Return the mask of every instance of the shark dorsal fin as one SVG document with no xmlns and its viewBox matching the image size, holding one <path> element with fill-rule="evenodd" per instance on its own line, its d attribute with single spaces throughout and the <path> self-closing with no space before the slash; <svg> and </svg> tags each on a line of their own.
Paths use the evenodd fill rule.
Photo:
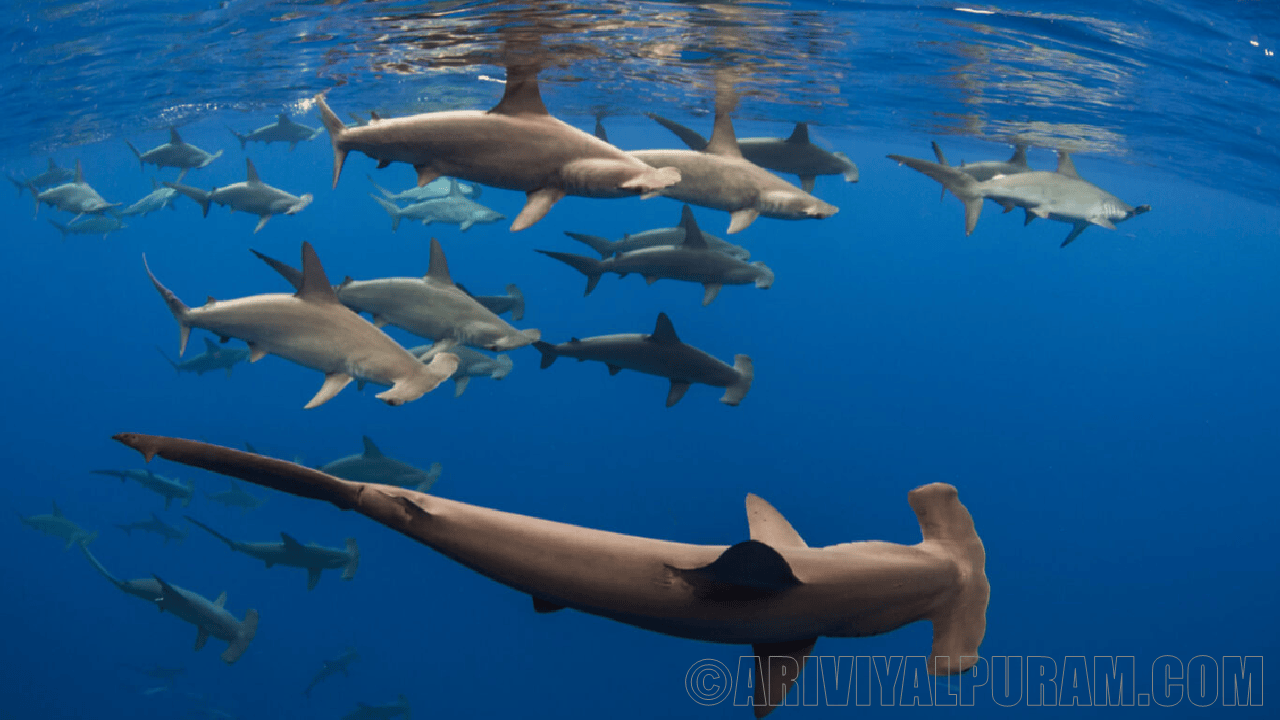
<svg viewBox="0 0 1280 720">
<path fill-rule="evenodd" d="M 709 249 L 708 245 L 696 222 L 690 206 L 685 204 L 682 210 L 682 215 L 680 226 L 685 232 L 684 238 L 682 246 L 693 249 Z"/>
<path fill-rule="evenodd" d="M 782 591 L 800 584 L 786 560 L 772 547 L 754 540 L 748 540 L 730 547 L 708 566 L 692 569 L 674 569 L 677 575 L 694 588 L 698 595 L 705 598 L 726 600 L 756 598 Z"/>
<path fill-rule="evenodd" d="M 159 189 L 159 185 L 157 179 L 154 177 L 151 178 L 151 182 L 153 189 L 153 191 Z"/>
<path fill-rule="evenodd" d="M 58 168 L 53 158 L 49 157 L 48 160 L 48 170 L 54 170 Z"/>
<path fill-rule="evenodd" d="M 653 333 L 646 338 L 647 341 L 663 344 L 677 344 L 681 343 L 669 318 L 664 312 L 660 312 L 657 318 Z"/>
<path fill-rule="evenodd" d="M 301 286 L 295 295 L 300 299 L 309 302 L 336 304 L 340 304 L 336 294 L 329 282 L 318 257 L 310 243 L 304 241 L 302 247 L 302 275 Z"/>
<path fill-rule="evenodd" d="M 433 237 L 430 242 L 430 249 L 429 268 L 425 277 L 429 279 L 449 285 L 453 285 L 450 275 L 446 259 L 441 246 L 437 239 Z"/>
<path fill-rule="evenodd" d="M 246 158 L 246 182 L 252 184 L 260 184 L 261 181 L 251 159 Z"/>
<path fill-rule="evenodd" d="M 722 112 L 717 112 L 712 136 L 703 152 L 714 154 L 726 157 L 743 158 L 735 135 L 733 125 L 728 113 Z"/>
<path fill-rule="evenodd" d="M 748 494 L 745 501 L 749 525 L 751 539 L 775 547 L 786 547 L 803 548 L 808 546 L 791 525 L 771 504 L 754 494 Z"/>
<path fill-rule="evenodd" d="M 786 142 L 796 144 L 810 144 L 809 133 L 807 123 L 803 122 L 797 122 L 792 134 L 786 140 Z"/>
<path fill-rule="evenodd" d="M 76 161 L 75 172 L 75 183 L 84 183 L 83 176 L 82 166 L 80 161 L 77 157 Z"/>
<path fill-rule="evenodd" d="M 288 124 L 291 122 L 288 113 L 284 112 L 280 112 L 278 116 L 278 123 L 282 125 Z"/>
<path fill-rule="evenodd" d="M 1078 173 L 1070 156 L 1068 151 L 1058 150 L 1058 165 L 1056 172 L 1061 175 L 1078 180 L 1082 179 Z"/>
<path fill-rule="evenodd" d="M 152 519 L 157 523 L 164 524 L 160 518 L 154 510 L 150 514 Z"/>
<path fill-rule="evenodd" d="M 227 600 L 227 592 L 223 591 L 214 602 L 215 607 L 222 608 L 224 607 Z"/>
<path fill-rule="evenodd" d="M 296 539 L 287 533 L 282 531 L 280 534 L 283 544 L 289 549 L 299 549 L 304 546 Z"/>
<path fill-rule="evenodd" d="M 490 113 L 512 115 L 527 114 L 550 115 L 541 99 L 536 69 L 517 67 L 508 67 L 504 95 L 501 101 L 489 111 Z"/>
<path fill-rule="evenodd" d="M 451 177 L 449 180 L 449 196 L 453 197 L 460 196 L 463 194 L 457 179 Z"/>
<path fill-rule="evenodd" d="M 1028 147 L 1026 143 L 1017 143 L 1014 151 L 1008 162 L 1010 164 L 1024 167 L 1028 166 L 1026 155 Z"/>
<path fill-rule="evenodd" d="M 170 130 L 170 143 L 176 145 L 185 144 L 175 127 L 171 125 Z"/>
<path fill-rule="evenodd" d="M 56 517 L 63 517 L 63 514 L 58 505 L 56 501 L 52 501 L 52 515 Z"/>
<path fill-rule="evenodd" d="M 384 455 L 372 440 L 367 436 L 362 436 L 364 448 L 363 456 L 366 458 L 379 458 L 384 457 Z"/>
<path fill-rule="evenodd" d="M 214 342 L 211 338 L 207 337 L 203 339 L 206 346 L 206 352 L 213 354 L 219 352 L 218 344 Z"/>
</svg>

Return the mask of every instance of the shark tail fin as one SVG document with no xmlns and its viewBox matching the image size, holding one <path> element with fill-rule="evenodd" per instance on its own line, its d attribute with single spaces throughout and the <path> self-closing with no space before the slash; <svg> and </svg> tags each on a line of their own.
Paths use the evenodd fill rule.
<svg viewBox="0 0 1280 720">
<path fill-rule="evenodd" d="M 145 163 L 140 152 L 128 140 L 125 140 L 126 144 L 135 155 L 138 159 L 140 164 L 140 168 L 145 170 Z"/>
<path fill-rule="evenodd" d="M 198 203 L 201 207 L 203 217 L 207 217 L 210 207 L 212 193 L 204 190 L 183 184 L 179 182 L 173 182 L 165 181 L 163 184 L 167 187 L 174 190 Z"/>
<path fill-rule="evenodd" d="M 176 362 L 175 362 L 168 356 L 163 351 L 159 346 L 155 346 L 157 351 L 174 369 L 176 373 L 181 374 L 181 370 Z"/>
<path fill-rule="evenodd" d="M 514 367 L 514 363 L 508 354 L 502 353 L 495 358 L 495 362 L 497 366 L 491 374 L 491 378 L 495 380 L 500 380 L 506 377 Z"/>
<path fill-rule="evenodd" d="M 749 391 L 754 377 L 753 363 L 750 357 L 744 354 L 737 354 L 735 358 L 734 369 L 738 376 L 737 380 L 726 388 L 725 392 L 721 399 L 722 403 L 733 406 L 737 406 Z"/>
<path fill-rule="evenodd" d="M 247 146 L 247 137 L 239 133 L 233 129 L 228 126 L 228 129 L 239 141 L 242 151 L 246 150 Z"/>
<path fill-rule="evenodd" d="M 98 538 L 99 534 L 97 531 L 93 531 L 76 542 L 83 547 L 86 547 Z"/>
<path fill-rule="evenodd" d="M 394 194 L 378 184 L 372 177 L 371 175 L 366 174 L 367 178 L 373 186 L 384 198 L 391 199 L 393 198 Z"/>
<path fill-rule="evenodd" d="M 166 303 L 172 314 L 179 324 L 180 330 L 180 343 L 179 358 L 184 353 L 190 334 L 190 327 L 186 319 L 190 309 L 166 287 L 162 285 L 150 270 L 144 252 L 143 256 L 144 268 L 153 284 Z"/>
<path fill-rule="evenodd" d="M 358 568 L 360 558 L 360 554 L 357 542 L 354 538 L 346 538 L 346 547 L 349 558 L 343 569 L 341 580 L 349 580 L 353 579 Z"/>
<path fill-rule="evenodd" d="M 587 276 L 587 281 L 584 296 L 589 295 L 599 282 L 601 276 L 604 271 L 602 267 L 603 261 L 580 255 L 542 250 L 536 251 L 565 263 Z"/>
<path fill-rule="evenodd" d="M 115 526 L 122 531 L 126 533 L 126 536 L 131 537 L 131 533 L 132 527 L 128 525 L 116 524 Z"/>
<path fill-rule="evenodd" d="M 950 601 L 937 608 L 930 618 L 933 625 L 933 643 L 928 672 L 935 675 L 951 675 L 963 672 L 976 663 L 980 644 L 985 634 L 986 616 L 990 587 L 985 572 L 985 553 L 982 541 L 976 532 L 972 516 L 959 500 L 956 487 L 942 483 L 933 483 L 909 491 L 908 500 L 918 519 L 923 537 L 923 545 L 930 546 L 931 551 L 950 557 L 956 564 L 956 587 L 950 596 Z"/>
<path fill-rule="evenodd" d="M 522 321 L 525 311 L 525 299 L 521 290 L 513 283 L 507 285 L 505 289 L 507 293 L 512 299 L 511 319 L 515 321 Z"/>
<path fill-rule="evenodd" d="M 971 234 L 981 213 L 983 197 L 976 180 L 967 174 L 950 166 L 897 155 L 889 155 L 888 157 L 936 180 L 942 184 L 945 190 L 949 191 L 964 203 L 965 213 L 966 235 Z"/>
<path fill-rule="evenodd" d="M 550 367 L 559 356 L 554 345 L 546 342 L 539 341 L 532 343 L 534 347 L 541 353 L 540 369 L 544 369 Z"/>
<path fill-rule="evenodd" d="M 62 235 L 63 240 L 65 240 L 67 235 L 70 231 L 68 226 L 57 222 L 51 219 L 47 221 L 60 231 Z"/>
<path fill-rule="evenodd" d="M 235 639 L 221 655 L 222 660 L 228 664 L 233 664 L 247 649 L 256 634 L 259 616 L 256 609 L 249 609 L 240 625 L 240 631 Z"/>
<path fill-rule="evenodd" d="M 375 397 L 394 407 L 417 399 L 434 389 L 456 371 L 459 360 L 456 354 L 443 352 L 434 356 L 430 363 L 418 365 L 414 376 L 397 382 L 388 390 L 378 393 Z"/>
<path fill-rule="evenodd" d="M 565 231 L 565 235 L 577 241 L 587 245 L 600 254 L 601 259 L 607 259 L 615 253 L 614 247 L 614 243 L 606 238 L 592 235 L 581 234 Z"/>
<path fill-rule="evenodd" d="M 340 142 L 342 134 L 346 128 L 342 122 L 330 108 L 325 101 L 323 94 L 317 94 L 315 98 L 316 104 L 321 114 L 322 123 L 330 135 L 334 156 L 332 182 L 332 186 L 335 190 L 347 155 L 347 150 L 342 148 Z"/>
<path fill-rule="evenodd" d="M 391 219 L 393 232 L 397 231 L 401 220 L 401 214 L 400 209 L 397 205 L 386 199 L 378 197 L 372 194 L 368 195 L 373 199 L 387 212 Z"/>
</svg>

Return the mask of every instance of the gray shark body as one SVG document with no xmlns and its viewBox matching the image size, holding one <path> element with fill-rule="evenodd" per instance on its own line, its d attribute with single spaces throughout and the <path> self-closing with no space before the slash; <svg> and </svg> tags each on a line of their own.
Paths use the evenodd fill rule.
<svg viewBox="0 0 1280 720">
<path fill-rule="evenodd" d="M 844 153 L 828 151 L 810 142 L 807 123 L 798 122 L 788 138 L 766 137 L 751 137 L 738 139 L 742 156 L 751 163 L 779 173 L 799 175 L 804 192 L 813 192 L 817 175 L 842 175 L 847 182 L 857 183 L 859 178 L 858 168 Z M 708 144 L 707 140 L 689 128 L 652 113 L 648 113 L 649 117 L 677 135 L 692 150 L 703 151 Z"/>
<path fill-rule="evenodd" d="M 460 284 L 455 284 L 476 301 L 496 315 L 500 315 L 510 312 L 512 320 L 519 321 L 523 319 L 525 308 L 525 300 L 523 294 L 514 283 L 506 285 L 505 289 L 507 294 L 498 296 L 481 296 L 473 295 Z"/>
<path fill-rule="evenodd" d="M 455 384 L 454 397 L 458 397 L 464 392 L 472 377 L 489 377 L 495 380 L 501 380 L 509 374 L 514 365 L 509 355 L 503 353 L 494 357 L 466 347 L 452 346 L 447 350 L 459 357 L 459 365 L 452 378 Z M 424 362 L 429 361 L 438 350 L 432 346 L 410 347 L 410 352 L 416 355 Z"/>
<path fill-rule="evenodd" d="M 1015 150 L 1008 161 L 979 161 L 971 163 L 962 162 L 959 166 L 954 167 L 979 182 L 990 180 L 998 176 L 1011 175 L 1032 171 L 1026 160 L 1026 153 L 1028 145 L 1020 143 L 1015 146 Z M 932 148 L 939 164 L 944 165 L 949 165 L 939 145 L 933 141 Z"/>
<path fill-rule="evenodd" d="M 391 201 L 376 196 L 370 195 L 391 217 L 393 232 L 397 230 L 402 219 L 418 220 L 424 224 L 441 223 L 457 224 L 463 233 L 474 225 L 492 223 L 506 219 L 506 216 L 465 197 L 458 188 L 458 180 L 450 178 L 451 190 L 446 196 L 429 199 L 400 208 Z"/>
<path fill-rule="evenodd" d="M 983 199 L 990 199 L 1009 211 L 1016 207 L 1025 208 L 1027 224 L 1037 217 L 1050 219 L 1071 224 L 1073 228 L 1060 247 L 1070 244 L 1091 224 L 1113 230 L 1116 223 L 1150 211 L 1150 205 L 1132 207 L 1110 193 L 1082 179 L 1076 171 L 1068 153 L 1059 150 L 1059 166 L 1055 172 L 1030 171 L 1007 175 L 996 175 L 985 181 L 976 180 L 961 168 L 895 155 L 887 156 L 938 181 L 965 204 L 966 235 L 971 234 L 981 213 Z"/>
<path fill-rule="evenodd" d="M 540 338 L 538 329 L 519 331 L 486 308 L 453 283 L 443 251 L 438 241 L 432 237 L 428 273 L 422 278 L 400 277 L 361 281 L 348 279 L 334 289 L 338 299 L 353 311 L 370 313 L 376 326 L 390 324 L 433 342 L 445 341 L 492 350 L 506 350 L 524 346 Z M 297 288 L 300 278 L 298 271 L 281 262 L 253 251 Z M 387 384 L 370 376 L 371 381 Z"/>
<path fill-rule="evenodd" d="M 188 531 L 174 527 L 163 521 L 156 513 L 152 512 L 150 519 L 142 521 L 115 525 L 130 536 L 134 530 L 157 534 L 162 537 L 166 546 L 170 540 L 175 540 L 180 543 L 187 537 Z"/>
<path fill-rule="evenodd" d="M 184 142 L 175 128 L 170 127 L 170 141 L 142 153 L 126 139 L 126 143 L 138 159 L 142 168 L 147 164 L 153 164 L 159 168 L 172 167 L 181 170 L 177 179 L 181 180 L 189 170 L 204 168 L 222 155 L 222 151 L 211 154 L 191 144 Z"/>
<path fill-rule="evenodd" d="M 298 143 L 308 141 L 314 138 L 322 132 L 322 128 L 312 128 L 298 123 L 290 119 L 287 113 L 280 113 L 276 122 L 256 129 L 248 133 L 242 134 L 228 128 L 239 140 L 242 150 L 246 150 L 248 142 L 261 142 L 268 145 L 274 142 L 288 143 L 290 151 L 293 151 Z"/>
<path fill-rule="evenodd" d="M 173 201 L 180 195 L 177 191 L 168 187 L 154 187 L 153 191 L 136 202 L 120 210 L 119 215 L 124 216 L 145 215 L 168 207 L 174 209 Z"/>
<path fill-rule="evenodd" d="M 164 509 L 169 509 L 174 499 L 180 500 L 183 507 L 188 507 L 194 495 L 194 484 L 190 481 L 184 483 L 175 478 L 169 478 L 153 473 L 150 469 L 132 470 L 92 470 L 93 474 L 105 475 L 119 478 L 123 483 L 127 480 L 133 480 L 143 487 L 162 496 L 164 500 Z"/>
<path fill-rule="evenodd" d="M 129 227 L 117 217 L 110 215 L 88 215 L 78 217 L 65 224 L 59 223 L 53 220 L 48 220 L 49 224 L 59 230 L 65 241 L 67 235 L 100 235 L 105 239 L 109 233 Z"/>
<path fill-rule="evenodd" d="M 342 720 L 389 720 L 396 717 L 402 716 L 407 720 L 411 719 L 411 709 L 406 696 L 400 694 L 398 702 L 384 705 L 369 705 L 362 702 L 357 704 L 357 708 L 343 716 Z"/>
<path fill-rule="evenodd" d="M 927 666 L 929 674 L 948 675 L 963 672 L 975 664 L 984 634 L 990 588 L 985 573 L 985 551 L 968 510 L 961 504 L 955 487 L 937 482 L 908 492 L 923 538 L 918 545 L 860 541 L 819 548 L 809 547 L 786 519 L 763 499 L 749 494 L 745 502 L 751 539 L 731 546 L 687 544 L 619 534 L 479 507 L 403 489 L 354 483 L 297 465 L 189 440 L 123 433 L 114 437 L 149 458 L 155 456 L 238 477 L 361 513 L 490 578 L 533 597 L 535 609 L 545 613 L 567 607 L 672 636 L 717 643 L 752 645 L 765 667 L 756 667 L 754 712 L 761 717 L 780 704 L 819 637 L 860 637 L 886 633 L 918 620 L 931 620 L 934 640 Z"/>
<path fill-rule="evenodd" d="M 667 228 L 661 228 L 625 235 L 621 240 L 611 241 L 602 237 L 565 231 L 565 235 L 587 245 L 600 254 L 602 259 L 607 259 L 616 255 L 652 247 L 681 245 L 685 239 L 685 229 L 681 226 Z M 744 261 L 750 259 L 750 252 L 741 246 L 725 241 L 717 236 L 703 232 L 702 237 L 710 248 Z"/>
<path fill-rule="evenodd" d="M 34 195 L 44 188 L 73 181 L 75 177 L 75 171 L 70 168 L 58 167 L 53 159 L 49 157 L 47 170 L 28 178 L 16 178 L 9 175 L 9 180 L 15 185 L 20 196 L 23 190 L 27 189 Z"/>
<path fill-rule="evenodd" d="M 392 119 L 377 119 L 362 127 L 345 127 L 320 96 L 315 98 L 332 141 L 334 153 L 333 183 L 335 187 L 347 154 L 354 150 L 378 160 L 381 167 L 394 162 L 408 163 L 416 169 L 419 187 L 442 175 L 527 193 L 526 205 L 510 226 L 513 232 L 529 227 L 543 217 L 555 202 L 566 195 L 606 198 L 648 195 L 681 179 L 678 172 L 667 167 L 653 168 L 607 143 L 552 117 L 541 100 L 536 76 L 510 67 L 503 100 L 488 112 L 470 111 L 437 112 Z"/>
<path fill-rule="evenodd" d="M 727 233 L 734 234 L 747 227 L 759 216 L 786 220 L 823 219 L 838 212 L 838 208 L 815 197 L 744 158 L 735 136 L 729 115 L 725 112 L 717 112 L 712 138 L 703 151 L 681 150 L 641 150 L 628 153 L 655 167 L 668 166 L 678 169 L 681 177 L 680 181 L 661 190 L 660 194 L 686 203 L 731 212 L 731 221 Z"/>
<path fill-rule="evenodd" d="M 454 178 L 440 177 L 420 187 L 416 187 L 397 193 L 393 193 L 378 184 L 371 176 L 367 175 L 367 178 L 384 199 L 397 203 L 401 202 L 418 203 L 428 200 L 445 197 L 450 194 Z M 481 194 L 482 190 L 481 186 L 468 183 L 458 183 L 458 188 L 462 195 L 471 199 L 477 199 Z"/>
<path fill-rule="evenodd" d="M 247 610 L 243 621 L 239 621 L 224 608 L 227 596 L 224 591 L 214 602 L 192 591 L 169 584 L 157 576 L 130 580 L 121 580 L 111 575 L 86 546 L 81 545 L 82 552 L 98 572 L 121 591 L 156 605 L 161 610 L 197 627 L 197 635 L 194 650 L 201 650 L 211 636 L 227 642 L 229 647 L 220 655 L 224 662 L 231 665 L 245 652 L 256 633 L 259 615 L 255 609 Z"/>
<path fill-rule="evenodd" d="M 76 544 L 86 545 L 97 538 L 98 533 L 87 531 L 74 522 L 66 518 L 54 500 L 51 513 L 28 516 L 17 515 L 19 519 L 24 525 L 44 534 L 62 539 L 65 543 L 64 550 L 69 549 Z"/>
<path fill-rule="evenodd" d="M 246 159 L 246 181 L 206 191 L 178 183 L 164 182 L 166 186 L 196 201 L 202 208 L 203 215 L 207 217 L 211 203 L 228 206 L 232 212 L 242 212 L 258 215 L 260 219 L 253 232 L 257 234 L 271 217 L 278 214 L 291 215 L 301 211 L 312 202 L 313 196 L 309 193 L 298 196 L 268 185 L 261 181 L 251 160 Z"/>
<path fill-rule="evenodd" d="M 625 369 L 668 378 L 671 383 L 665 406 L 671 407 L 681 399 L 693 382 L 727 388 L 720 402 L 737 406 L 750 389 L 754 373 L 751 359 L 745 354 L 735 355 L 735 365 L 729 366 L 701 350 L 680 341 L 666 313 L 659 313 L 653 334 L 618 334 L 577 339 L 557 345 L 541 342 L 533 344 L 542 356 L 540 368 L 546 369 L 559 357 L 569 357 L 580 361 L 591 360 L 605 363 L 611 375 Z"/>
<path fill-rule="evenodd" d="M 186 515 L 187 520 L 214 536 L 234 551 L 260 560 L 269 568 L 278 565 L 306 569 L 308 576 L 307 590 L 312 590 L 319 581 L 323 570 L 330 569 L 343 570 L 341 577 L 344 581 L 353 579 L 357 570 L 360 556 L 358 546 L 354 538 L 346 538 L 346 549 L 330 548 L 312 544 L 304 545 L 285 532 L 279 533 L 283 542 L 241 542 L 230 539 L 191 517 Z"/>
<path fill-rule="evenodd" d="M 157 350 L 178 373 L 190 372 L 199 376 L 207 372 L 222 370 L 230 377 L 234 365 L 249 360 L 250 352 L 247 348 L 230 347 L 216 343 L 208 338 L 204 338 L 205 351 L 185 360 L 176 361 L 170 358 L 157 346 Z"/>
<path fill-rule="evenodd" d="M 382 331 L 343 305 L 335 294 L 310 243 L 303 242 L 300 288 L 296 294 L 266 294 L 224 301 L 211 301 L 199 308 L 189 308 L 146 270 L 180 327 L 180 356 L 185 348 L 191 326 L 205 329 L 220 337 L 236 337 L 249 343 L 251 362 L 271 353 L 326 374 L 324 385 L 305 407 L 313 408 L 328 401 L 356 377 L 366 378 L 391 387 L 376 397 L 394 406 L 417 399 L 434 388 L 456 370 L 456 357 L 444 352 L 425 366 Z"/>
<path fill-rule="evenodd" d="M 574 254 L 537 250 L 541 253 L 564 262 L 588 277 L 584 297 L 594 289 L 602 274 L 608 272 L 616 273 L 623 277 L 633 273 L 641 275 L 650 284 L 660 279 L 671 279 L 699 283 L 704 286 L 703 306 L 709 305 L 725 284 L 755 284 L 757 288 L 769 288 L 774 280 L 774 273 L 761 262 L 746 262 L 711 248 L 703 237 L 688 205 L 684 205 L 682 224 L 685 239 L 677 246 L 655 246 L 627 252 L 602 260 Z"/>
<path fill-rule="evenodd" d="M 427 492 L 438 480 L 442 471 L 441 463 L 433 463 L 428 470 L 423 470 L 404 462 L 385 456 L 368 436 L 362 437 L 364 449 L 362 453 L 338 459 L 320 466 L 319 470 L 325 473 L 357 482 L 382 484 L 413 488 L 420 492 Z"/>
<path fill-rule="evenodd" d="M 255 496 L 247 492 L 232 479 L 230 489 L 212 494 L 206 493 L 205 498 L 231 508 L 239 508 L 242 513 L 259 508 L 265 503 L 266 499 Z"/>
<path fill-rule="evenodd" d="M 37 214 L 41 204 L 46 204 L 63 211 L 73 213 L 77 215 L 98 214 L 106 212 L 113 212 L 123 203 L 109 203 L 95 190 L 84 181 L 81 163 L 77 159 L 73 181 L 58 185 L 39 192 L 32 192 L 36 207 L 33 217 Z"/>
<path fill-rule="evenodd" d="M 349 675 L 349 666 L 360 657 L 354 648 L 348 648 L 343 655 L 334 660 L 325 660 L 322 667 L 312 679 L 302 693 L 309 697 L 314 687 L 324 680 L 337 674 Z"/>
</svg>

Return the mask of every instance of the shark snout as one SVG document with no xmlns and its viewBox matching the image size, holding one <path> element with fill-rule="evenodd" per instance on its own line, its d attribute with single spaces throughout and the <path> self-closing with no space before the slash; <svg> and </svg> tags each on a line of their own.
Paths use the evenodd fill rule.
<svg viewBox="0 0 1280 720">
<path fill-rule="evenodd" d="M 810 218 L 821 219 L 829 217 L 837 213 L 839 208 L 828 203 L 819 201 L 821 202 L 810 206 L 805 209 L 805 215 Z"/>
</svg>

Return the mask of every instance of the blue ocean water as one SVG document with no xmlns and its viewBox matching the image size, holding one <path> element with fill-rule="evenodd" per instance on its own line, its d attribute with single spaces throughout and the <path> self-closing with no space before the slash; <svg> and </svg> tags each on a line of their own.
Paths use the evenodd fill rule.
<svg viewBox="0 0 1280 720">
<path fill-rule="evenodd" d="M 247 156 L 266 182 L 316 201 L 252 234 L 255 218 L 214 208 L 205 219 L 187 198 L 112 235 L 65 238 L 45 221 L 71 216 L 0 191 L 6 226 L 5 472 L 0 503 L 23 515 L 49 512 L 50 500 L 98 537 L 91 549 L 116 576 L 163 578 L 262 617 L 252 648 L 231 667 L 219 661 L 220 641 L 193 654 L 194 628 L 114 590 L 78 553 L 13 521 L 0 524 L 8 581 L 4 718 L 152 717 L 329 718 L 406 694 L 417 716 L 749 716 L 749 708 L 694 703 L 684 685 L 689 668 L 706 658 L 735 670 L 749 649 L 669 638 L 573 611 L 535 615 L 528 599 L 360 516 L 258 488 L 267 504 L 243 514 L 199 495 L 228 488 L 226 479 L 157 460 L 152 469 L 197 483 L 192 506 L 164 511 L 157 495 L 88 471 L 142 466 L 111 434 L 132 431 L 196 438 L 318 464 L 360 451 L 362 434 L 404 462 L 445 467 L 433 494 L 477 505 L 636 535 L 720 546 L 747 538 L 742 498 L 751 491 L 773 502 L 812 547 L 872 539 L 911 544 L 921 537 L 905 493 L 929 481 L 955 484 L 985 544 L 991 595 L 983 657 L 1050 658 L 1057 674 L 1081 657 L 1135 657 L 1137 692 L 1156 695 L 1162 655 L 1194 668 L 1277 651 L 1275 530 L 1280 289 L 1277 280 L 1277 10 L 1272 3 L 699 3 L 551 3 L 15 2 L 5 29 L 3 170 L 18 178 L 81 160 L 86 178 L 108 201 L 132 202 L 177 171 L 143 170 L 123 140 L 153 148 L 176 123 L 186 141 L 224 155 L 185 180 L 204 189 L 242 180 Z M 625 150 L 680 145 L 643 115 L 653 111 L 710 134 L 714 68 L 733 67 L 742 91 L 737 136 L 785 135 L 803 119 L 820 145 L 845 152 L 861 169 L 858 184 L 822 176 L 814 193 L 841 210 L 825 221 L 760 220 L 733 238 L 777 273 L 773 288 L 728 287 L 706 308 L 698 285 L 608 276 L 584 299 L 582 276 L 533 249 L 585 252 L 564 231 L 611 237 L 677 223 L 681 206 L 670 199 L 562 200 L 532 229 L 403 224 L 394 234 L 364 174 L 397 191 L 413 185 L 412 170 L 352 154 L 335 191 L 326 134 L 297 147 L 240 145 L 230 133 L 266 125 L 283 109 L 319 127 L 309 99 L 322 90 L 340 115 L 490 108 L 502 95 L 502 41 L 512 29 L 536 34 L 559 62 L 543 72 L 543 96 L 552 114 L 586 130 L 603 111 L 611 142 Z M 224 375 L 176 375 L 154 349 L 176 353 L 176 325 L 144 275 L 141 258 L 188 304 L 287 289 L 249 248 L 297 264 L 300 241 L 312 241 L 332 279 L 424 274 L 430 236 L 441 240 L 454 278 L 481 295 L 516 282 L 529 302 L 523 322 L 551 342 L 615 332 L 647 332 L 665 311 L 683 340 L 723 359 L 750 354 L 756 381 L 739 408 L 719 404 L 720 390 L 697 385 L 669 409 L 664 379 L 563 360 L 542 371 L 533 348 L 512 351 L 516 369 L 499 383 L 479 377 L 455 400 L 451 385 L 392 409 L 351 387 L 320 408 L 302 411 L 322 377 L 274 356 Z M 1082 177 L 1151 212 L 1058 248 L 1069 226 L 986 209 L 968 238 L 959 202 L 885 154 L 930 158 L 934 139 L 954 162 L 1006 158 L 1018 138 L 1032 143 L 1030 165 L 1051 170 L 1056 147 L 1071 149 Z M 273 541 L 281 531 L 327 546 L 358 538 L 362 565 L 351 583 L 328 572 L 310 593 L 301 569 L 269 569 L 196 530 L 180 545 L 113 528 L 154 511 L 176 525 L 186 513 L 236 539 Z M 930 625 L 921 622 L 875 638 L 818 640 L 814 655 L 902 658 L 929 654 Z M 1230 708 L 1220 676 L 1212 701 L 1183 695 L 1111 712 L 1262 717 L 1266 708 Z M 782 707 L 774 717 L 925 713 L 886 705 L 873 684 L 870 707 Z M 362 656 L 350 670 L 301 695 L 313 673 L 352 645 Z M 478 201 L 514 218 L 525 200 L 519 193 L 487 188 Z M 1003 711 L 982 687 L 973 708 L 932 709 L 977 717 Z M 137 671 L 156 665 L 186 669 L 170 687 Z M 728 215 L 696 207 L 703 229 L 723 236 Z"/>
</svg>

